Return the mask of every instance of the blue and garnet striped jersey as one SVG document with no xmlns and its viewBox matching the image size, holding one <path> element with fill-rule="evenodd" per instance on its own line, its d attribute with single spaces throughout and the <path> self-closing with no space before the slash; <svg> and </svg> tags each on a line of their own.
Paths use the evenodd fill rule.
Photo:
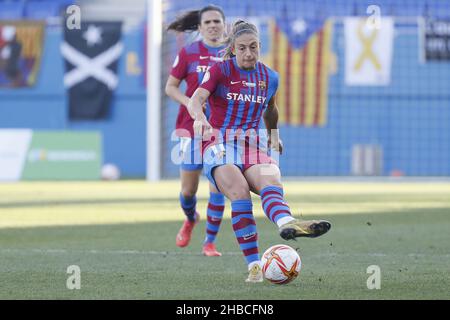
<svg viewBox="0 0 450 320">
<path fill-rule="evenodd" d="M 212 47 L 208 46 L 202 41 L 197 41 L 186 46 L 180 51 L 175 60 L 170 74 L 179 80 L 185 80 L 187 85 L 185 93 L 186 97 L 191 97 L 197 88 L 201 83 L 205 74 L 212 65 L 223 60 L 220 56 L 224 47 Z M 193 136 L 193 121 L 188 112 L 186 106 L 180 105 L 179 111 L 176 123 L 177 135 L 180 136 Z"/>
<path fill-rule="evenodd" d="M 211 114 L 209 121 L 214 129 L 220 130 L 222 137 L 225 137 L 226 131 L 240 129 L 244 131 L 252 129 L 258 130 L 261 118 L 264 111 L 267 107 L 270 100 L 276 93 L 278 86 L 278 74 L 261 62 L 257 62 L 255 69 L 251 70 L 244 70 L 239 67 L 235 57 L 216 64 L 207 72 L 200 87 L 210 92 L 209 102 L 211 109 Z"/>
</svg>

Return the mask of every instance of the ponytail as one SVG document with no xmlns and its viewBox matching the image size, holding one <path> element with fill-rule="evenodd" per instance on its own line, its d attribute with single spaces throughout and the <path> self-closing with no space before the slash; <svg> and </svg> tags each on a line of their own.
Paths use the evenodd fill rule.
<svg viewBox="0 0 450 320">
<path fill-rule="evenodd" d="M 199 10 L 195 10 L 189 11 L 180 16 L 173 22 L 167 27 L 167 31 L 172 30 L 178 32 L 190 32 L 197 31 L 199 26 L 201 23 L 201 18 L 203 14 L 208 11 L 216 11 L 220 13 L 225 23 L 225 15 L 223 11 L 220 7 L 213 5 L 209 5 Z"/>
<path fill-rule="evenodd" d="M 195 10 L 193 11 L 186 12 L 186 13 L 179 17 L 167 27 L 168 31 L 172 30 L 178 32 L 192 32 L 197 30 L 200 23 L 200 19 L 199 10 Z"/>
</svg>

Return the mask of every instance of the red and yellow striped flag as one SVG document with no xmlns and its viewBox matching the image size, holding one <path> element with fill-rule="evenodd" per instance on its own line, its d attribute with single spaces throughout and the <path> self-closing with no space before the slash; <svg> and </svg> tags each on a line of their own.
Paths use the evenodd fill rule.
<svg viewBox="0 0 450 320">
<path fill-rule="evenodd" d="M 280 123 L 305 126 L 325 126 L 327 119 L 328 81 L 331 39 L 333 26 L 331 19 L 326 21 L 300 45 L 290 40 L 289 34 L 274 19 L 269 22 L 269 35 L 271 48 L 263 59 L 272 68 L 279 73 L 279 84 L 277 94 L 277 103 L 279 110 L 279 117 Z"/>
<path fill-rule="evenodd" d="M 33 86 L 36 82 L 40 66 L 44 40 L 45 36 L 45 21 L 28 21 L 4 20 L 0 22 L 0 31 L 4 28 L 13 28 L 17 42 L 21 45 L 20 57 L 18 57 L 20 73 L 23 79 L 16 86 L 20 87 Z M 5 40 L 0 45 L 1 50 L 2 46 L 6 45 Z M 3 85 L 0 82 L 0 87 Z"/>
</svg>

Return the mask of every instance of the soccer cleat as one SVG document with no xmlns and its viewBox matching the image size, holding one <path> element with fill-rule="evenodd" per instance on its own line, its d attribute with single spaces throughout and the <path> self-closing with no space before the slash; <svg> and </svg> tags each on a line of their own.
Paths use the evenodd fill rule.
<svg viewBox="0 0 450 320">
<path fill-rule="evenodd" d="M 263 282 L 263 275 L 262 270 L 259 264 L 257 263 L 252 266 L 252 267 L 249 271 L 249 273 L 248 278 L 244 281 L 248 282 L 253 283 Z"/>
<path fill-rule="evenodd" d="M 184 222 L 176 237 L 176 245 L 179 247 L 186 247 L 189 243 L 191 239 L 192 231 L 194 227 L 198 222 L 200 219 L 199 215 L 196 211 L 195 216 L 195 220 L 196 221 L 192 222 L 188 220 L 184 221 Z"/>
<path fill-rule="evenodd" d="M 213 243 L 207 243 L 203 246 L 202 253 L 206 256 L 211 256 L 209 257 L 216 256 L 222 256 L 222 254 L 216 250 L 215 244 Z"/>
<path fill-rule="evenodd" d="M 297 237 L 305 237 L 314 238 L 322 235 L 326 233 L 331 227 L 330 222 L 323 220 L 300 220 L 296 219 L 283 225 L 279 229 L 280 235 L 283 239 L 288 240 L 294 239 Z"/>
</svg>

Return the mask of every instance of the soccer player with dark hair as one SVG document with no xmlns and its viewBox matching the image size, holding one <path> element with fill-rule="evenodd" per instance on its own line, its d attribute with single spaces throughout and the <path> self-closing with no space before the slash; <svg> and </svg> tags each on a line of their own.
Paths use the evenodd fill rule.
<svg viewBox="0 0 450 320">
<path fill-rule="evenodd" d="M 225 16 L 223 10 L 219 7 L 210 5 L 198 10 L 190 11 L 181 16 L 169 25 L 167 29 L 179 32 L 188 32 L 199 31 L 203 40 L 193 42 L 181 49 L 176 58 L 165 88 L 166 94 L 180 104 L 176 125 L 176 133 L 180 140 L 180 152 L 183 157 L 180 170 L 181 184 L 180 202 L 187 219 L 179 231 L 176 238 L 176 245 L 183 248 L 189 244 L 193 228 L 200 218 L 196 208 L 196 195 L 203 166 L 201 158 L 200 141 L 194 141 L 193 136 L 193 121 L 186 108 L 192 95 L 202 81 L 204 75 L 213 64 L 223 60 L 220 56 L 224 48 Z M 207 210 L 206 237 L 203 246 L 203 254 L 207 256 L 219 256 L 222 254 L 217 251 L 214 243 L 221 223 L 225 204 L 224 196 L 216 189 L 214 185 L 210 184 L 210 195 Z M 186 93 L 181 92 L 180 85 L 183 80 L 187 83 Z M 207 114 L 209 113 L 209 106 L 205 103 L 204 107 Z"/>
<path fill-rule="evenodd" d="M 233 230 L 248 265 L 249 275 L 246 282 L 263 282 L 258 246 L 258 235 L 253 213 L 250 191 L 260 195 L 264 212 L 269 219 L 278 226 L 280 236 L 286 240 L 302 237 L 318 237 L 330 230 L 331 224 L 326 220 L 299 220 L 294 218 L 288 205 L 284 200 L 283 188 L 280 171 L 276 163 L 260 145 L 259 123 L 262 117 L 267 130 L 269 146 L 282 153 L 282 146 L 278 130 L 278 111 L 276 103 L 276 93 L 278 86 L 278 74 L 259 61 L 260 44 L 258 31 L 255 25 L 241 20 L 235 23 L 229 38 L 224 61 L 213 66 L 205 76 L 202 83 L 190 99 L 188 109 L 194 119 L 194 134 L 202 136 L 204 140 L 202 146 L 205 175 L 231 201 Z M 201 107 L 208 99 L 211 109 L 211 115 L 208 120 Z"/>
</svg>

